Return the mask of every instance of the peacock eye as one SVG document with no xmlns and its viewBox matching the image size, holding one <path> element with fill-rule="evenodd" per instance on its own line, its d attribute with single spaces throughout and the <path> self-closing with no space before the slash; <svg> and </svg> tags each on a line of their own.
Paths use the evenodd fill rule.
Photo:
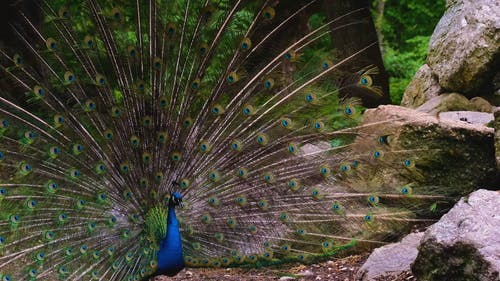
<svg viewBox="0 0 500 281">
<path fill-rule="evenodd" d="M 412 193 L 412 189 L 408 184 L 407 186 L 403 186 L 401 189 L 401 193 L 404 195 L 410 195 Z"/>
<path fill-rule="evenodd" d="M 23 57 L 22 59 L 21 55 L 17 54 L 15 54 L 13 58 L 13 60 L 16 65 L 17 66 L 21 66 L 23 63 Z"/>
</svg>

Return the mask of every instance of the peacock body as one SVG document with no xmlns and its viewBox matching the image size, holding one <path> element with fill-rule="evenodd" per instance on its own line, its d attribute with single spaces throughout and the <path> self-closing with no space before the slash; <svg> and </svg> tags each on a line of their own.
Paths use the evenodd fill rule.
<svg viewBox="0 0 500 281">
<path fill-rule="evenodd" d="M 361 64 L 355 72 L 342 68 L 378 43 L 372 42 L 346 56 L 338 56 L 332 51 L 319 48 L 321 42 L 329 42 L 332 28 L 348 29 L 357 23 L 334 25 L 343 17 L 353 17 L 367 9 L 353 10 L 333 19 L 317 17 L 303 36 L 279 36 L 294 27 L 293 23 L 318 1 L 290 3 L 275 1 L 103 1 L 89 0 L 82 4 L 75 1 L 43 1 L 39 7 L 45 18 L 40 27 L 21 13 L 22 22 L 15 26 L 15 32 L 25 45 L 25 50 L 1 51 L 2 79 L 14 86 L 3 88 L 0 98 L 0 216 L 0 275 L 3 280 L 138 280 L 157 274 L 175 274 L 185 266 L 214 267 L 310 260 L 356 246 L 379 244 L 406 227 L 406 222 L 426 220 L 415 210 L 424 210 L 440 199 L 434 188 L 419 186 L 418 155 L 410 151 L 391 151 L 389 136 L 358 126 L 363 108 L 360 99 L 338 94 L 352 91 L 374 100 L 385 96 L 376 84 L 377 68 Z M 397 171 L 407 184 L 383 184 L 373 181 L 379 166 Z M 365 149 L 352 145 L 360 139 Z"/>
</svg>

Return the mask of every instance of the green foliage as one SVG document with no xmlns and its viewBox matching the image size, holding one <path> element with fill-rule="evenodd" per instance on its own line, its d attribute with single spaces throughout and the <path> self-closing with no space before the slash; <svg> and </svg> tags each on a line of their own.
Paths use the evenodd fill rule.
<svg viewBox="0 0 500 281">
<path fill-rule="evenodd" d="M 434 1 L 428 0 L 424 1 L 402 0 L 374 0 L 373 3 L 374 14 L 377 19 L 377 27 L 383 38 L 383 48 L 385 65 L 390 77 L 391 97 L 393 103 L 399 104 L 405 89 L 420 66 L 424 63 L 429 39 L 437 23 L 444 12 L 445 6 L 445 0 L 438 0 Z M 380 9 L 380 1 L 384 1 L 383 10 Z"/>
<path fill-rule="evenodd" d="M 393 47 L 402 51 L 409 51 L 414 50 L 412 46 L 408 45 L 408 40 L 420 36 L 428 36 L 432 34 L 436 24 L 443 14 L 445 6 L 445 0 L 428 0 L 424 1 L 402 0 L 378 0 L 374 1 L 385 1 L 385 6 L 381 29 L 385 40 Z"/>
<path fill-rule="evenodd" d="M 425 61 L 428 43 L 431 36 L 417 36 L 406 41 L 407 45 L 405 47 L 411 49 L 408 51 L 399 51 L 390 46 L 386 47 L 384 50 L 384 64 L 390 76 L 391 95 L 391 99 L 395 104 L 399 104 L 406 88 L 412 79 L 414 74 Z"/>
</svg>

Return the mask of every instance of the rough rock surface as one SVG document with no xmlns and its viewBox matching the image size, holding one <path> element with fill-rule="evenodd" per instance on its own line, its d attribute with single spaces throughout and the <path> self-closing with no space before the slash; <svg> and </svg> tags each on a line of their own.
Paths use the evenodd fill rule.
<svg viewBox="0 0 500 281">
<path fill-rule="evenodd" d="M 496 155 L 497 167 L 499 172 L 497 173 L 500 174 L 500 107 L 496 107 L 494 111 L 494 115 L 495 121 L 494 120 L 495 136 L 495 141 Z"/>
<path fill-rule="evenodd" d="M 402 272 L 407 272 L 417 256 L 418 252 L 417 248 L 424 234 L 422 231 L 418 233 L 413 233 L 408 235 L 400 242 L 391 244 L 375 249 L 369 257 L 368 259 L 359 270 L 356 276 L 357 280 L 367 281 L 385 277 L 395 277 L 401 275 Z"/>
<path fill-rule="evenodd" d="M 412 81 L 408 86 L 404 93 L 401 103 L 401 106 L 412 108 L 416 108 L 423 104 L 427 101 L 439 95 L 442 91 L 437 79 L 432 73 L 432 71 L 426 63 L 416 72 Z"/>
<path fill-rule="evenodd" d="M 479 190 L 462 199 L 439 221 L 426 231 L 419 248 L 419 253 L 412 267 L 412 271 L 419 280 L 439 281 L 452 280 L 456 281 L 467 280 L 476 280 L 485 281 L 500 280 L 500 192 L 496 191 Z"/>
<path fill-rule="evenodd" d="M 408 157 L 414 160 L 420 175 L 418 179 L 421 185 L 440 186 L 443 195 L 462 196 L 474 190 L 479 186 L 493 187 L 494 183 L 490 182 L 496 177 L 496 165 L 494 141 L 494 129 L 485 126 L 469 124 L 464 122 L 449 120 L 440 120 L 435 116 L 399 106 L 387 105 L 367 110 L 364 115 L 363 127 L 360 131 L 361 135 L 388 136 L 388 144 L 381 145 L 380 149 L 386 152 L 383 160 L 397 163 Z M 394 186 L 398 184 L 408 184 L 404 169 L 393 166 L 386 169 L 378 169 L 372 183 L 368 180 L 366 184 Z M 357 151 L 373 151 L 373 142 L 355 142 Z M 399 153 L 391 153 L 391 151 L 402 151 Z"/>
<path fill-rule="evenodd" d="M 493 80 L 493 94 L 489 100 L 493 105 L 500 106 L 500 70 L 495 76 Z"/>
<path fill-rule="evenodd" d="M 446 119 L 449 120 L 460 121 L 465 122 L 470 124 L 487 125 L 495 119 L 492 113 L 479 112 L 473 111 L 451 111 L 449 112 L 442 112 L 438 115 L 440 120 Z"/>
<path fill-rule="evenodd" d="M 437 77 L 441 87 L 450 92 L 458 92 L 463 93 L 470 97 L 493 79 L 500 59 L 500 2 L 492 0 L 447 0 L 447 9 L 437 26 L 430 40 L 427 63 Z"/>
<path fill-rule="evenodd" d="M 466 111 L 473 110 L 473 107 L 470 101 L 464 96 L 457 93 L 451 93 L 447 94 L 443 94 L 439 96 L 432 98 L 416 109 L 419 111 L 436 115 L 441 112 L 452 111 Z"/>
<path fill-rule="evenodd" d="M 470 100 L 471 104 L 472 104 L 476 111 L 491 113 L 493 113 L 493 107 L 490 102 L 489 102 L 485 99 L 481 97 L 475 97 L 471 99 Z"/>
</svg>

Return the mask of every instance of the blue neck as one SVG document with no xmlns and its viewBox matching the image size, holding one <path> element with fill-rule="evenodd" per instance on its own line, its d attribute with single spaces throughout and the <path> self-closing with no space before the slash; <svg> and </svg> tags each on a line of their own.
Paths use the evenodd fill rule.
<svg viewBox="0 0 500 281">
<path fill-rule="evenodd" d="M 184 268 L 184 262 L 182 250 L 182 243 L 179 228 L 179 222 L 176 216 L 175 211 L 175 207 L 173 204 L 169 204 L 168 214 L 167 221 L 167 234 L 165 238 L 160 241 L 160 248 L 158 252 L 158 267 L 157 274 L 163 274 L 167 275 L 172 276 L 176 274 Z"/>
</svg>

